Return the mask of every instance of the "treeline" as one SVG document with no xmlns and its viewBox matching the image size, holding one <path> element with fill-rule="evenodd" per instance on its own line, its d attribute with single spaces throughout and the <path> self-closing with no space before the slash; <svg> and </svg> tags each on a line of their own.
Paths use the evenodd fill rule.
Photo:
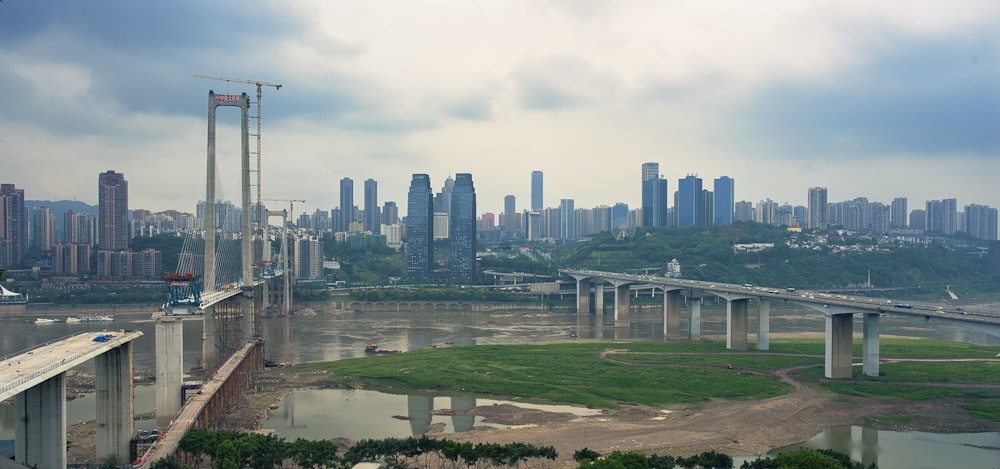
<svg viewBox="0 0 1000 469">
<path fill-rule="evenodd" d="M 389 469 L 432 468 L 472 468 L 483 469 L 492 468 L 531 467 L 544 461 L 554 461 L 559 456 L 553 446 L 538 446 L 518 442 L 506 444 L 460 442 L 423 436 L 406 438 L 363 439 L 342 453 L 332 442 L 325 440 L 308 440 L 300 438 L 290 442 L 276 436 L 227 430 L 196 429 L 188 432 L 179 443 L 182 458 L 167 457 L 150 463 L 152 469 L 200 468 L 205 464 L 214 469 L 268 469 L 287 466 L 291 463 L 300 468 L 350 468 L 361 462 L 379 462 Z M 614 451 L 606 457 L 595 451 L 585 448 L 574 452 L 573 459 L 579 463 L 578 469 L 670 469 L 677 468 L 734 469 L 733 457 L 712 450 L 686 457 L 653 454 L 649 455 L 633 451 Z M 878 469 L 874 463 L 866 467 L 835 451 L 801 448 L 770 457 L 742 463 L 741 469 L 816 468 L 821 469 Z"/>
</svg>

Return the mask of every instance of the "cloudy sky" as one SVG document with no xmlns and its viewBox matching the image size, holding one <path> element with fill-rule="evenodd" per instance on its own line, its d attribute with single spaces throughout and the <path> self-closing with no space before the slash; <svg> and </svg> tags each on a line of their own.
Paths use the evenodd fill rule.
<svg viewBox="0 0 1000 469">
<path fill-rule="evenodd" d="M 670 1 L 666 0 L 354 1 L 65 1 L 3 0 L 0 9 L 0 182 L 17 184 L 31 200 L 75 199 L 96 205 L 98 174 L 109 169 L 124 173 L 130 184 L 130 208 L 192 210 L 204 198 L 208 91 L 255 94 L 254 86 L 194 78 L 197 73 L 283 84 L 263 91 L 263 197 L 306 200 L 295 212 L 338 207 L 338 180 L 352 177 L 359 205 L 365 178 L 379 181 L 379 201 L 395 200 L 403 212 L 411 173 L 428 173 L 437 191 L 449 174 L 472 172 L 480 211 L 502 212 L 504 195 L 515 194 L 519 211 L 530 204 L 530 171 L 544 171 L 546 207 L 569 197 L 580 208 L 620 202 L 639 207 L 641 163 L 657 161 L 672 193 L 686 174 L 698 174 L 711 190 L 711 180 L 726 174 L 736 180 L 736 199 L 757 202 L 765 198 L 804 206 L 808 187 L 826 186 L 831 202 L 863 197 L 888 203 L 896 196 L 908 197 L 911 210 L 929 199 L 957 198 L 959 207 L 972 203 L 1000 206 L 1000 1 Z M 239 111 L 220 107 L 218 147 L 222 198 L 239 199 Z"/>
</svg>

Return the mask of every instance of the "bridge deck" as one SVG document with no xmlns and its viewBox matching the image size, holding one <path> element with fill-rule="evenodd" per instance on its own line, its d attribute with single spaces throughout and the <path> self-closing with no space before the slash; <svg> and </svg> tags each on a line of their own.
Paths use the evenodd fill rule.
<svg viewBox="0 0 1000 469">
<path fill-rule="evenodd" d="M 24 391 L 121 345 L 141 337 L 144 333 L 137 331 L 103 331 L 81 333 L 27 350 L 15 355 L 4 357 L 0 362 L 0 401 L 6 400 Z M 93 339 L 98 336 L 105 336 L 107 340 L 98 342 Z"/>
</svg>

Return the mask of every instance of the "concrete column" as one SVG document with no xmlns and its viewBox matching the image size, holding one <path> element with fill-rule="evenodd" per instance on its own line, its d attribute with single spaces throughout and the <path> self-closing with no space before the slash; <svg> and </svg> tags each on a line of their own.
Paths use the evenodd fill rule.
<svg viewBox="0 0 1000 469">
<path fill-rule="evenodd" d="M 131 341 L 95 357 L 96 369 L 95 377 L 96 399 L 96 432 L 95 436 L 97 460 L 102 463 L 114 458 L 123 463 L 130 461 L 130 440 L 133 434 L 134 401 L 133 384 L 133 347 Z"/>
<path fill-rule="evenodd" d="M 879 376 L 879 361 L 880 357 L 879 350 L 879 329 L 880 315 L 876 313 L 865 313 L 863 316 L 863 374 L 866 376 Z"/>
<path fill-rule="evenodd" d="M 626 283 L 626 284 L 615 285 L 615 327 L 628 327 L 630 323 L 630 300 L 629 295 L 630 285 Z"/>
<path fill-rule="evenodd" d="M 591 278 L 583 278 L 581 279 L 577 279 L 577 314 L 584 315 L 590 314 L 590 296 Z"/>
<path fill-rule="evenodd" d="M 825 377 L 832 379 L 847 378 L 852 378 L 852 345 L 853 325 L 852 321 L 853 315 L 849 313 L 841 314 L 832 314 L 828 313 L 826 317 L 825 358 Z"/>
<path fill-rule="evenodd" d="M 215 316 L 215 304 L 204 310 L 203 321 L 202 348 L 202 369 L 211 370 L 218 363 L 219 355 L 217 344 L 217 320 Z"/>
<path fill-rule="evenodd" d="M 155 325 L 156 409 L 156 427 L 161 433 L 165 431 L 181 407 L 181 388 L 183 384 L 183 322 L 174 318 L 159 318 Z"/>
<path fill-rule="evenodd" d="M 15 396 L 15 459 L 19 464 L 40 469 L 62 469 L 67 466 L 66 447 L 66 390 L 64 372 Z"/>
<path fill-rule="evenodd" d="M 689 302 L 689 340 L 695 341 L 700 340 L 700 319 L 702 300 L 701 298 L 691 298 Z"/>
<path fill-rule="evenodd" d="M 240 330 L 242 342 L 247 342 L 257 333 L 254 318 L 254 295 L 257 294 L 258 288 L 254 287 L 252 292 L 245 291 L 239 295 L 239 303 L 242 313 L 240 320 L 241 324 Z"/>
<path fill-rule="evenodd" d="M 758 350 L 766 351 L 769 350 L 769 321 L 770 299 L 758 299 L 758 323 L 757 346 Z"/>
<path fill-rule="evenodd" d="M 680 312 L 682 300 L 681 290 L 676 290 L 668 291 L 664 290 L 664 338 L 680 336 Z"/>
<path fill-rule="evenodd" d="M 747 351 L 748 308 L 749 299 L 738 299 L 727 301 L 727 349 Z"/>
<path fill-rule="evenodd" d="M 598 281 L 594 283 L 594 314 L 600 317 L 603 317 L 604 311 L 604 281 Z"/>
</svg>

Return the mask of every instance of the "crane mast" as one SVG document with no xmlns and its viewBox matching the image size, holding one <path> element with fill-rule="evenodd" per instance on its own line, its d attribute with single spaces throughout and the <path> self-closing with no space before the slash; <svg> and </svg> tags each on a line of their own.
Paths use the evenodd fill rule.
<svg viewBox="0 0 1000 469">
<path fill-rule="evenodd" d="M 283 238 L 282 243 L 282 251 L 281 256 L 284 263 L 283 283 L 284 291 L 284 315 L 287 316 L 290 314 L 290 301 L 292 294 L 292 285 L 290 264 L 288 260 L 288 245 L 289 217 L 294 216 L 294 202 L 306 203 L 306 200 L 290 199 L 266 199 L 267 201 L 282 202 L 289 202 L 289 211 L 287 217 L 283 217 L 283 221 L 282 234 Z"/>
<path fill-rule="evenodd" d="M 194 77 L 228 82 L 256 85 L 257 110 L 256 123 L 257 124 L 256 139 L 256 148 L 257 206 L 257 217 L 255 235 L 263 242 L 264 238 L 262 220 L 264 215 L 263 211 L 262 188 L 262 175 L 261 166 L 262 160 L 261 156 L 262 152 L 261 143 L 261 125 L 262 87 L 266 86 L 273 87 L 277 90 L 281 89 L 282 85 L 257 80 L 253 80 L 198 74 L 194 74 Z M 259 262 L 263 261 L 264 251 L 263 246 L 260 251 L 260 259 L 256 260 Z"/>
</svg>

